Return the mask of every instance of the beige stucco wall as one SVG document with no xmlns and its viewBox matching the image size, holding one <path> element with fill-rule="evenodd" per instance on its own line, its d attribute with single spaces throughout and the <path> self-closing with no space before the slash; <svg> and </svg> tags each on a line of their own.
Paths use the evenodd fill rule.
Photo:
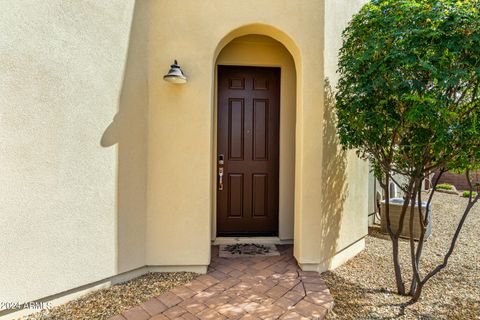
<svg viewBox="0 0 480 320">
<path fill-rule="evenodd" d="M 147 3 L 121 0 L 102 2 L 95 1 L 59 0 L 40 1 L 32 0 L 0 0 L 0 133 L 0 253 L 0 302 L 22 302 L 44 297 L 90 283 L 145 264 L 144 249 L 146 195 L 146 109 L 147 105 L 146 78 L 146 43 L 137 36 L 148 32 L 146 20 Z"/>
<path fill-rule="evenodd" d="M 322 241 L 319 249 L 323 252 L 319 267 L 319 271 L 336 267 L 351 257 L 364 247 L 364 243 L 358 241 L 367 234 L 368 218 L 368 174 L 369 170 L 368 163 L 359 159 L 354 151 L 342 152 L 337 138 L 335 134 L 335 119 L 333 107 L 333 96 L 338 76 L 337 72 L 338 54 L 342 44 L 341 34 L 353 14 L 359 11 L 361 7 L 368 0 L 325 0 L 325 78 L 329 80 L 325 84 L 325 99 L 323 129 L 324 133 L 323 178 L 324 183 L 323 191 L 322 210 L 324 222 L 321 233 Z"/>
<path fill-rule="evenodd" d="M 322 183 L 321 168 L 322 160 L 322 131 L 318 128 L 322 120 L 323 90 L 323 1 L 288 1 L 252 0 L 237 2 L 219 1 L 201 2 L 190 0 L 181 3 L 182 23 L 173 23 L 163 17 L 178 16 L 179 5 L 177 1 L 168 0 L 151 3 L 149 47 L 150 66 L 149 161 L 147 232 L 147 264 L 171 263 L 176 264 L 208 264 L 209 260 L 213 203 L 213 183 L 212 179 L 214 142 L 214 75 L 216 58 L 221 49 L 236 37 L 248 34 L 264 34 L 281 42 L 291 53 L 297 66 L 303 66 L 297 70 L 297 93 L 295 189 L 295 237 L 297 257 L 305 261 L 320 261 L 318 227 L 321 220 L 317 201 Z M 178 60 L 189 77 L 189 82 L 184 86 L 174 86 L 163 81 L 162 76 L 174 58 Z"/>
<path fill-rule="evenodd" d="M 340 43 L 340 32 L 351 13 L 358 9 L 360 1 L 287 0 L 201 1 L 151 0 L 115 0 L 110 2 L 62 0 L 0 0 L 0 169 L 0 214 L 2 258 L 0 262 L 0 301 L 23 301 L 48 296 L 146 265 L 185 268 L 209 265 L 215 207 L 214 188 L 215 120 L 215 67 L 218 59 L 235 59 L 236 52 L 218 55 L 233 39 L 250 34 L 261 34 L 277 40 L 286 48 L 268 54 L 293 75 L 282 94 L 292 118 L 283 118 L 286 130 L 282 131 L 286 149 L 282 157 L 285 168 L 281 214 L 290 217 L 293 205 L 293 236 L 297 261 L 306 269 L 320 270 L 337 265 L 360 250 L 364 243 L 358 240 L 366 233 L 367 200 L 367 166 L 351 153 L 341 154 L 335 139 L 331 108 L 325 102 L 324 81 L 326 76 L 335 84 L 336 53 Z M 185 86 L 170 85 L 162 79 L 173 59 L 178 59 L 190 79 Z M 285 219 L 280 228 L 286 239 L 292 237 L 292 222 Z"/>
<path fill-rule="evenodd" d="M 240 2 L 216 1 L 202 2 L 187 0 L 181 3 L 181 22 L 175 23 L 164 17 L 178 16 L 179 3 L 173 0 L 152 2 L 149 41 L 149 87 L 150 99 L 148 204 L 146 248 L 148 264 L 170 264 L 191 265 L 208 264 L 215 213 L 214 179 L 215 147 L 215 66 L 218 55 L 233 39 L 250 34 L 261 34 L 279 41 L 290 53 L 296 68 L 295 136 L 294 229 L 295 257 L 307 269 L 321 270 L 335 265 L 334 257 L 362 239 L 366 232 L 367 202 L 367 166 L 356 158 L 354 153 L 339 154 L 330 106 L 324 100 L 324 79 L 328 74 L 335 82 L 336 55 L 340 42 L 340 32 L 353 12 L 359 9 L 360 1 L 294 1 L 248 0 Z M 172 60 L 177 58 L 190 79 L 186 85 L 176 86 L 165 82 L 162 78 Z M 350 257 L 362 248 L 363 242 L 346 256 Z"/>
<path fill-rule="evenodd" d="M 281 67 L 280 108 L 280 123 L 279 186 L 279 239 L 284 240 L 293 240 L 294 204 L 295 160 L 295 131 L 296 109 L 296 73 L 293 58 L 285 47 L 277 41 L 265 36 L 255 35 L 249 35 L 234 39 L 222 49 L 217 59 L 217 65 L 236 65 L 274 67 Z M 215 199 L 214 201 L 212 232 L 212 239 L 216 238 L 216 230 Z M 217 118 L 215 105 L 214 116 L 214 122 Z M 217 173 L 213 170 L 215 181 Z M 214 131 L 217 124 L 214 123 Z M 214 198 L 217 192 L 213 192 Z M 218 140 L 215 135 L 214 141 Z"/>
</svg>

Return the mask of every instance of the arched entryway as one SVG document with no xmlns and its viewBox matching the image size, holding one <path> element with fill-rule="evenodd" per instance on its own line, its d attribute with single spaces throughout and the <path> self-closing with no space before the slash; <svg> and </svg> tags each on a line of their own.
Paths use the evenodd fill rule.
<svg viewBox="0 0 480 320">
<path fill-rule="evenodd" d="M 253 32 L 251 25 L 232 33 L 235 34 L 244 34 L 237 37 L 228 36 L 222 42 L 215 59 L 214 114 L 214 142 L 213 185 L 215 189 L 213 193 L 214 211 L 212 221 L 212 238 L 229 234 L 219 228 L 219 218 L 224 217 L 222 224 L 227 220 L 237 224 L 237 230 L 243 230 L 246 235 L 263 235 L 274 236 L 277 241 L 292 242 L 294 237 L 295 163 L 295 133 L 297 93 L 297 73 L 293 56 L 282 43 L 267 35 L 255 33 L 245 34 L 243 32 Z M 223 150 L 219 153 L 219 141 L 231 139 L 231 134 L 220 123 L 219 115 L 231 124 L 231 111 L 222 111 L 222 108 L 229 108 L 233 106 L 223 106 L 224 100 L 217 98 L 222 91 L 218 81 L 219 73 L 231 72 L 246 75 L 246 84 L 239 80 L 239 87 L 252 90 L 249 94 L 258 94 L 252 79 L 255 77 L 265 79 L 270 78 L 271 85 L 278 84 L 278 106 L 270 105 L 269 108 L 278 108 L 278 123 L 271 123 L 275 120 L 270 109 L 270 122 L 259 128 L 273 140 L 275 133 L 270 132 L 278 125 L 278 154 L 273 150 L 268 161 L 278 162 L 277 177 L 267 181 L 268 174 L 260 173 L 247 178 L 240 172 L 234 172 L 237 179 L 237 190 L 232 194 L 237 198 L 229 199 L 229 207 L 234 199 L 239 207 L 231 219 L 225 219 L 225 203 L 227 196 L 221 192 L 232 193 L 228 183 L 236 183 L 230 172 L 224 172 L 223 181 L 224 187 L 220 186 L 219 157 L 230 157 Z M 269 227 L 264 234 L 256 229 L 248 230 L 248 224 L 238 224 L 242 215 L 255 215 L 255 203 L 266 210 L 260 212 L 270 219 L 270 223 L 276 223 L 275 228 Z M 246 121 L 247 130 L 239 133 L 245 139 L 241 142 L 241 148 L 255 148 L 254 132 L 247 132 L 254 121 L 254 114 L 248 115 L 256 108 L 252 105 L 246 109 L 239 105 L 239 113 L 237 121 Z M 258 118 L 265 120 L 265 106 L 260 98 L 260 107 L 256 109 Z M 267 184 L 277 189 L 276 206 L 268 202 L 275 193 L 265 188 Z M 267 196 L 256 200 L 252 193 L 261 196 L 259 190 L 266 190 Z M 268 88 L 267 81 L 263 83 L 263 94 Z M 241 236 L 242 232 L 233 232 L 229 235 Z M 272 78 L 278 72 L 278 82 Z M 261 221 L 265 218 L 260 216 L 256 221 Z M 244 154 L 251 158 L 252 152 Z M 248 201 L 244 207 L 241 201 Z M 243 124 L 236 124 L 242 129 Z M 232 93 L 240 94 L 240 90 Z M 236 166 L 242 162 L 236 161 Z M 277 219 L 271 216 L 277 214 Z M 271 142 L 268 146 L 272 150 Z M 262 144 L 266 142 L 260 139 Z"/>
</svg>

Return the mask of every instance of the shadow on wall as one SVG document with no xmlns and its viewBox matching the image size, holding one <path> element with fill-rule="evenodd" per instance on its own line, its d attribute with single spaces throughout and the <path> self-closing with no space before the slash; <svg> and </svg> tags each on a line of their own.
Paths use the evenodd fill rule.
<svg viewBox="0 0 480 320">
<path fill-rule="evenodd" d="M 136 0 L 131 24 L 129 44 L 124 72 L 124 77 L 119 99 L 119 109 L 112 122 L 104 132 L 100 142 L 102 147 L 111 147 L 118 143 L 117 177 L 117 274 L 145 265 L 145 246 L 146 210 L 147 158 L 148 114 L 148 58 L 147 54 L 148 22 L 148 1 Z"/>
<path fill-rule="evenodd" d="M 347 165 L 346 152 L 342 150 L 336 132 L 336 116 L 334 108 L 335 102 L 334 92 L 327 77 L 325 80 L 324 93 L 323 148 L 323 168 L 322 179 L 323 181 L 321 211 L 322 217 L 321 242 L 320 246 L 323 260 L 320 266 L 329 268 L 328 260 L 334 256 L 337 252 L 337 242 L 339 237 L 342 214 L 345 200 L 348 193 L 348 187 L 346 183 L 346 169 Z"/>
</svg>

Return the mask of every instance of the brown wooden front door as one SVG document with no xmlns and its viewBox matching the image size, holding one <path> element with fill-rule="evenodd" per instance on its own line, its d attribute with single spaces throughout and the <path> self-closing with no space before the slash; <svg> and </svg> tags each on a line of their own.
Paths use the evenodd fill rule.
<svg viewBox="0 0 480 320">
<path fill-rule="evenodd" d="M 279 151 L 279 112 L 280 68 L 218 66 L 218 93 L 217 168 L 217 235 L 222 236 L 247 235 L 252 236 L 269 236 L 278 235 Z M 219 174 L 223 169 L 223 177 Z"/>
</svg>

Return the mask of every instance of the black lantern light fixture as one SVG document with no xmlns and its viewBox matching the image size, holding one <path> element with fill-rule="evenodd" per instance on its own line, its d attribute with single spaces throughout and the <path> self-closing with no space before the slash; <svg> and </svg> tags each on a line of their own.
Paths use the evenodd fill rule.
<svg viewBox="0 0 480 320">
<path fill-rule="evenodd" d="M 164 75 L 163 79 L 168 82 L 178 84 L 183 84 L 187 82 L 187 78 L 178 64 L 177 60 L 174 60 L 174 64 L 171 65 L 170 68 L 169 72 L 165 75 Z"/>
</svg>

